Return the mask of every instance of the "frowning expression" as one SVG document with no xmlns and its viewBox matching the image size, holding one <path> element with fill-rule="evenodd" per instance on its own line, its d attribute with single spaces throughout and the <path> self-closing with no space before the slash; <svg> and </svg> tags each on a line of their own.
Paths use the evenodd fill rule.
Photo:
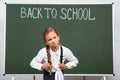
<svg viewBox="0 0 120 80">
<path fill-rule="evenodd" d="M 59 46 L 59 42 L 60 38 L 59 35 L 58 35 L 53 31 L 49 32 L 45 37 L 46 41 L 45 42 L 47 46 L 48 44 L 51 48 L 55 48 Z"/>
</svg>

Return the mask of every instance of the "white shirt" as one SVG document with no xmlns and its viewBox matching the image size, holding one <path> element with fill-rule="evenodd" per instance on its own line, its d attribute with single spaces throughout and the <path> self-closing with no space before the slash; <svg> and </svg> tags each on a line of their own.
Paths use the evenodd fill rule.
<svg viewBox="0 0 120 80">
<path fill-rule="evenodd" d="M 39 70 L 43 70 L 41 69 L 43 64 L 48 63 L 47 53 L 46 52 L 46 48 L 42 48 L 38 53 L 36 57 L 34 57 L 30 64 L 31 67 L 36 69 Z M 63 61 L 61 62 L 65 62 L 67 59 L 67 63 L 65 63 L 68 69 L 70 69 L 77 66 L 78 62 L 77 58 L 74 56 L 71 50 L 63 46 L 62 45 L 63 51 Z M 57 52 L 53 52 L 50 48 L 51 59 L 52 63 L 52 72 L 56 72 L 56 65 L 60 64 L 60 57 L 61 53 L 61 49 L 59 46 L 59 50 L 58 48 Z"/>
</svg>

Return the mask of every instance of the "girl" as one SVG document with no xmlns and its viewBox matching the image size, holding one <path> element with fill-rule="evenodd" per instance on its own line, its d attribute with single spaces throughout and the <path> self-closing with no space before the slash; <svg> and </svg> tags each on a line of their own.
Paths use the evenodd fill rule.
<svg viewBox="0 0 120 80">
<path fill-rule="evenodd" d="M 36 57 L 34 57 L 30 64 L 31 67 L 39 70 L 43 70 L 44 71 L 44 75 L 43 79 L 46 80 L 55 80 L 57 73 L 57 71 L 65 70 L 66 69 L 70 69 L 77 66 L 78 62 L 77 58 L 74 56 L 70 49 L 69 49 L 65 47 L 60 45 L 60 37 L 58 33 L 55 28 L 51 27 L 48 27 L 48 29 L 47 27 L 43 33 L 43 37 L 46 47 L 42 48 L 38 53 Z M 67 61 L 65 64 L 66 59 Z"/>
</svg>

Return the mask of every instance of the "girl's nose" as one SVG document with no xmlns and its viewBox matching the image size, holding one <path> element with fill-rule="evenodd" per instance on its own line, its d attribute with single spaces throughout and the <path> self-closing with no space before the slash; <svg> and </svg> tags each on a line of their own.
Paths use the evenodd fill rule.
<svg viewBox="0 0 120 80">
<path fill-rule="evenodd" d="M 55 39 L 52 39 L 52 43 L 56 42 L 55 41 Z"/>
</svg>

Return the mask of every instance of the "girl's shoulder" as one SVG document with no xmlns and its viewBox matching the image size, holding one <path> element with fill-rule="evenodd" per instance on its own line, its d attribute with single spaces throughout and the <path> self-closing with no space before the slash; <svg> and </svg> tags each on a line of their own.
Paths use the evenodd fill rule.
<svg viewBox="0 0 120 80">
<path fill-rule="evenodd" d="M 44 47 L 40 49 L 39 52 L 39 53 L 43 53 L 46 52 L 46 47 Z"/>
<path fill-rule="evenodd" d="M 71 51 L 69 48 L 62 45 L 61 47 L 63 48 L 63 51 Z"/>
</svg>

